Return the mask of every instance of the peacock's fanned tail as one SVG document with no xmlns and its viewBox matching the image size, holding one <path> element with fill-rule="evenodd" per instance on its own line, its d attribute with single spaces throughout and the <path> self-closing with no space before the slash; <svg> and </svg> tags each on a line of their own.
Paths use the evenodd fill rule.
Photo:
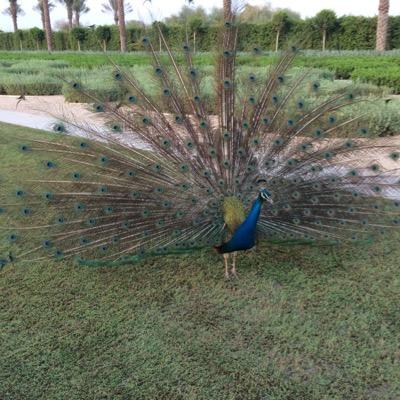
<svg viewBox="0 0 400 400">
<path fill-rule="evenodd" d="M 109 121 L 109 129 L 98 129 L 89 125 L 82 126 L 69 119 L 57 126 L 54 138 L 32 139 L 19 144 L 20 152 L 37 163 L 38 169 L 29 180 L 13 182 L 10 190 L 1 189 L 1 233 L 10 241 L 10 251 L 3 259 L 28 261 L 54 257 L 60 259 L 76 258 L 81 262 L 108 264 L 137 260 L 146 255 L 178 253 L 220 244 L 224 239 L 227 231 L 223 213 L 223 202 L 226 197 L 237 198 L 247 208 L 263 186 L 271 192 L 275 204 L 264 206 L 258 225 L 260 235 L 274 242 L 316 243 L 353 241 L 390 231 L 400 226 L 399 142 L 392 138 L 369 139 L 363 116 L 344 118 L 343 109 L 361 101 L 349 89 L 330 97 L 321 94 L 319 83 L 311 79 L 309 71 L 297 73 L 289 69 L 298 51 L 295 47 L 289 48 L 265 74 L 243 72 L 237 65 L 236 47 L 239 26 L 233 13 L 221 28 L 214 82 L 214 96 L 205 94 L 203 71 L 196 67 L 189 43 L 185 43 L 179 55 L 169 47 L 160 28 L 158 33 L 164 49 L 163 55 L 156 51 L 149 37 L 143 37 L 142 43 L 151 55 L 154 82 L 160 94 L 152 96 L 133 74 L 115 65 L 114 77 L 127 96 L 122 105 L 100 99 L 78 82 L 69 82 L 72 88 L 88 98 L 94 105 L 94 109 Z M 66 134 L 78 130 L 84 138 Z M 254 47 L 254 58 L 261 51 Z"/>
</svg>

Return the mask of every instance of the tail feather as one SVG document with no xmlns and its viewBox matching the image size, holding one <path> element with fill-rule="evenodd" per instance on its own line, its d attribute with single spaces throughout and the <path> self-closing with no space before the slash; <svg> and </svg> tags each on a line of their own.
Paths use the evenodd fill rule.
<svg viewBox="0 0 400 400">
<path fill-rule="evenodd" d="M 154 79 L 160 93 L 152 96 L 132 73 L 114 64 L 114 79 L 123 88 L 126 98 L 122 105 L 100 98 L 78 82 L 69 82 L 72 88 L 88 98 L 94 105 L 94 109 L 109 121 L 109 129 L 99 129 L 89 124 L 82 125 L 65 115 L 53 138 L 25 139 L 19 144 L 21 153 L 38 165 L 29 177 L 0 192 L 0 233 L 8 238 L 12 259 L 75 258 L 113 263 L 139 259 L 145 255 L 176 253 L 214 246 L 218 252 L 225 233 L 223 199 L 234 195 L 249 207 L 261 187 L 268 187 L 275 204 L 264 206 L 259 223 L 259 232 L 275 243 L 340 243 L 389 232 L 400 226 L 399 142 L 395 139 L 369 139 L 363 116 L 347 116 L 343 111 L 361 102 L 349 89 L 328 98 L 318 92 L 320 87 L 309 70 L 297 72 L 290 69 L 299 50 L 290 47 L 263 77 L 253 73 L 243 78 L 236 61 L 238 25 L 236 15 L 230 14 L 222 29 L 215 76 L 214 99 L 207 97 L 189 45 L 183 45 L 183 61 L 178 61 L 159 27 L 158 32 L 167 57 L 161 57 L 147 37 L 142 40 L 152 58 Z M 75 138 L 67 135 L 72 129 L 87 137 Z M 144 145 L 138 148 L 138 139 Z"/>
</svg>

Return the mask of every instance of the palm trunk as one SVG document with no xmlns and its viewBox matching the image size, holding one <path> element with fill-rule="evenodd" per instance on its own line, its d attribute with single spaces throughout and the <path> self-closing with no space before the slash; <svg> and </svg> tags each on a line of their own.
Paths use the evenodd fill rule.
<svg viewBox="0 0 400 400">
<path fill-rule="evenodd" d="M 45 19 L 43 7 L 42 5 L 40 12 L 41 10 L 41 18 L 43 31 L 47 30 L 45 28 Z"/>
<path fill-rule="evenodd" d="M 75 26 L 79 27 L 80 25 L 80 14 L 79 12 L 75 10 Z"/>
<path fill-rule="evenodd" d="M 47 46 L 49 52 L 53 51 L 52 38 L 52 33 L 50 15 L 49 9 L 48 0 L 43 0 L 43 6 L 45 23 L 45 27 Z"/>
<path fill-rule="evenodd" d="M 379 11 L 377 27 L 376 38 L 376 51 L 385 51 L 387 47 L 387 37 L 389 17 L 390 0 L 379 0 Z"/>
<path fill-rule="evenodd" d="M 18 30 L 17 16 L 16 15 L 14 16 L 14 15 L 12 16 L 13 24 L 14 32 L 16 33 Z"/>
<path fill-rule="evenodd" d="M 118 12 L 119 27 L 120 35 L 120 44 L 121 52 L 126 52 L 127 45 L 126 44 L 127 39 L 126 36 L 125 14 L 124 5 L 124 0 L 118 0 L 116 1 Z"/>
<path fill-rule="evenodd" d="M 68 5 L 67 3 L 67 8 L 68 22 L 69 30 L 72 30 L 73 26 L 73 12 L 72 5 Z"/>
<path fill-rule="evenodd" d="M 13 23 L 14 32 L 16 33 L 18 31 L 17 14 L 17 4 L 15 1 L 11 1 L 10 4 L 10 11 Z"/>
<path fill-rule="evenodd" d="M 322 50 L 325 51 L 326 47 L 326 36 L 327 34 L 325 29 L 324 28 L 322 35 Z"/>
<path fill-rule="evenodd" d="M 106 40 L 103 40 L 103 51 L 106 52 L 107 50 L 107 44 Z"/>
<path fill-rule="evenodd" d="M 196 51 L 196 31 L 194 31 L 193 34 L 193 52 L 195 55 Z"/>
<path fill-rule="evenodd" d="M 118 11 L 117 7 L 114 11 L 114 21 L 115 25 L 117 25 L 118 27 L 119 23 Z"/>
<path fill-rule="evenodd" d="M 275 52 L 278 52 L 279 48 L 280 31 L 281 30 L 277 30 L 276 37 L 275 48 Z"/>
<path fill-rule="evenodd" d="M 78 46 L 78 50 L 80 53 L 81 49 L 81 45 L 79 40 L 77 42 Z"/>
</svg>

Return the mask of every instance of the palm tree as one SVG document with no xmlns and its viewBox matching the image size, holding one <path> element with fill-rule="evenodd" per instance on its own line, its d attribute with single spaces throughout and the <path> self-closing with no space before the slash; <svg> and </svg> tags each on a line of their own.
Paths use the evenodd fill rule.
<svg viewBox="0 0 400 400">
<path fill-rule="evenodd" d="M 30 29 L 30 33 L 31 37 L 35 40 L 36 44 L 36 47 L 39 52 L 40 49 L 40 45 L 43 41 L 45 39 L 45 35 L 44 30 L 42 30 L 37 27 L 34 27 Z"/>
<path fill-rule="evenodd" d="M 73 3 L 72 8 L 75 15 L 75 26 L 79 27 L 80 25 L 80 16 L 90 11 L 86 4 L 86 0 L 74 0 Z"/>
<path fill-rule="evenodd" d="M 9 5 L 3 12 L 3 14 L 11 16 L 13 23 L 14 32 L 17 33 L 18 31 L 18 25 L 17 18 L 18 20 L 18 15 L 22 15 L 24 13 L 21 7 L 18 3 L 18 0 L 9 0 Z"/>
<path fill-rule="evenodd" d="M 387 37 L 389 17 L 390 0 L 379 0 L 379 10 L 377 27 L 376 36 L 376 51 L 385 51 L 387 46 Z"/>
<path fill-rule="evenodd" d="M 71 30 L 73 26 L 73 8 L 74 0 L 58 0 L 58 2 L 65 5 L 67 10 L 68 22 L 69 29 Z"/>
<path fill-rule="evenodd" d="M 45 21 L 43 4 L 43 0 L 38 0 L 38 4 L 33 7 L 33 10 L 39 12 L 41 16 L 43 31 L 45 31 Z M 51 1 L 48 1 L 49 8 L 50 12 L 55 6 Z"/>
<path fill-rule="evenodd" d="M 325 51 L 326 47 L 326 42 L 328 34 L 334 30 L 337 23 L 337 17 L 334 11 L 328 9 L 324 9 L 319 12 L 314 18 L 314 24 L 317 29 L 319 29 L 322 35 L 322 50 Z"/>
<path fill-rule="evenodd" d="M 121 52 L 126 52 L 126 43 L 127 39 L 126 35 L 125 14 L 124 0 L 116 0 L 117 7 L 118 11 L 119 29 L 120 33 L 120 38 Z"/>
<path fill-rule="evenodd" d="M 44 20 L 45 24 L 45 28 L 46 38 L 48 50 L 50 53 L 53 49 L 52 42 L 52 32 L 50 16 L 49 0 L 42 0 L 43 4 Z"/>
<path fill-rule="evenodd" d="M 282 35 L 283 35 L 290 29 L 291 25 L 290 17 L 289 16 L 286 12 L 282 10 L 275 13 L 272 18 L 272 24 L 274 29 L 276 33 L 275 42 L 275 51 L 276 53 L 279 49 L 279 44 L 281 36 Z"/>
<path fill-rule="evenodd" d="M 113 13 L 115 25 L 118 25 L 119 21 L 118 12 L 118 4 L 117 0 L 108 0 L 107 2 L 102 4 L 102 12 L 105 13 Z M 129 14 L 129 13 L 133 12 L 133 8 L 131 4 L 129 3 L 125 3 L 125 14 Z"/>
</svg>

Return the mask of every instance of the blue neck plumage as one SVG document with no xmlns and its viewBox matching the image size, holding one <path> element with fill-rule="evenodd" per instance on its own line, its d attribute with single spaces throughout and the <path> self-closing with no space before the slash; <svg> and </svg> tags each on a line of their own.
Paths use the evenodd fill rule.
<svg viewBox="0 0 400 400">
<path fill-rule="evenodd" d="M 254 202 L 250 211 L 245 220 L 236 230 L 230 240 L 217 248 L 218 252 L 223 253 L 227 253 L 244 250 L 247 250 L 254 247 L 256 238 L 256 232 L 257 224 L 260 214 L 262 206 L 263 201 L 259 196 Z"/>
</svg>

